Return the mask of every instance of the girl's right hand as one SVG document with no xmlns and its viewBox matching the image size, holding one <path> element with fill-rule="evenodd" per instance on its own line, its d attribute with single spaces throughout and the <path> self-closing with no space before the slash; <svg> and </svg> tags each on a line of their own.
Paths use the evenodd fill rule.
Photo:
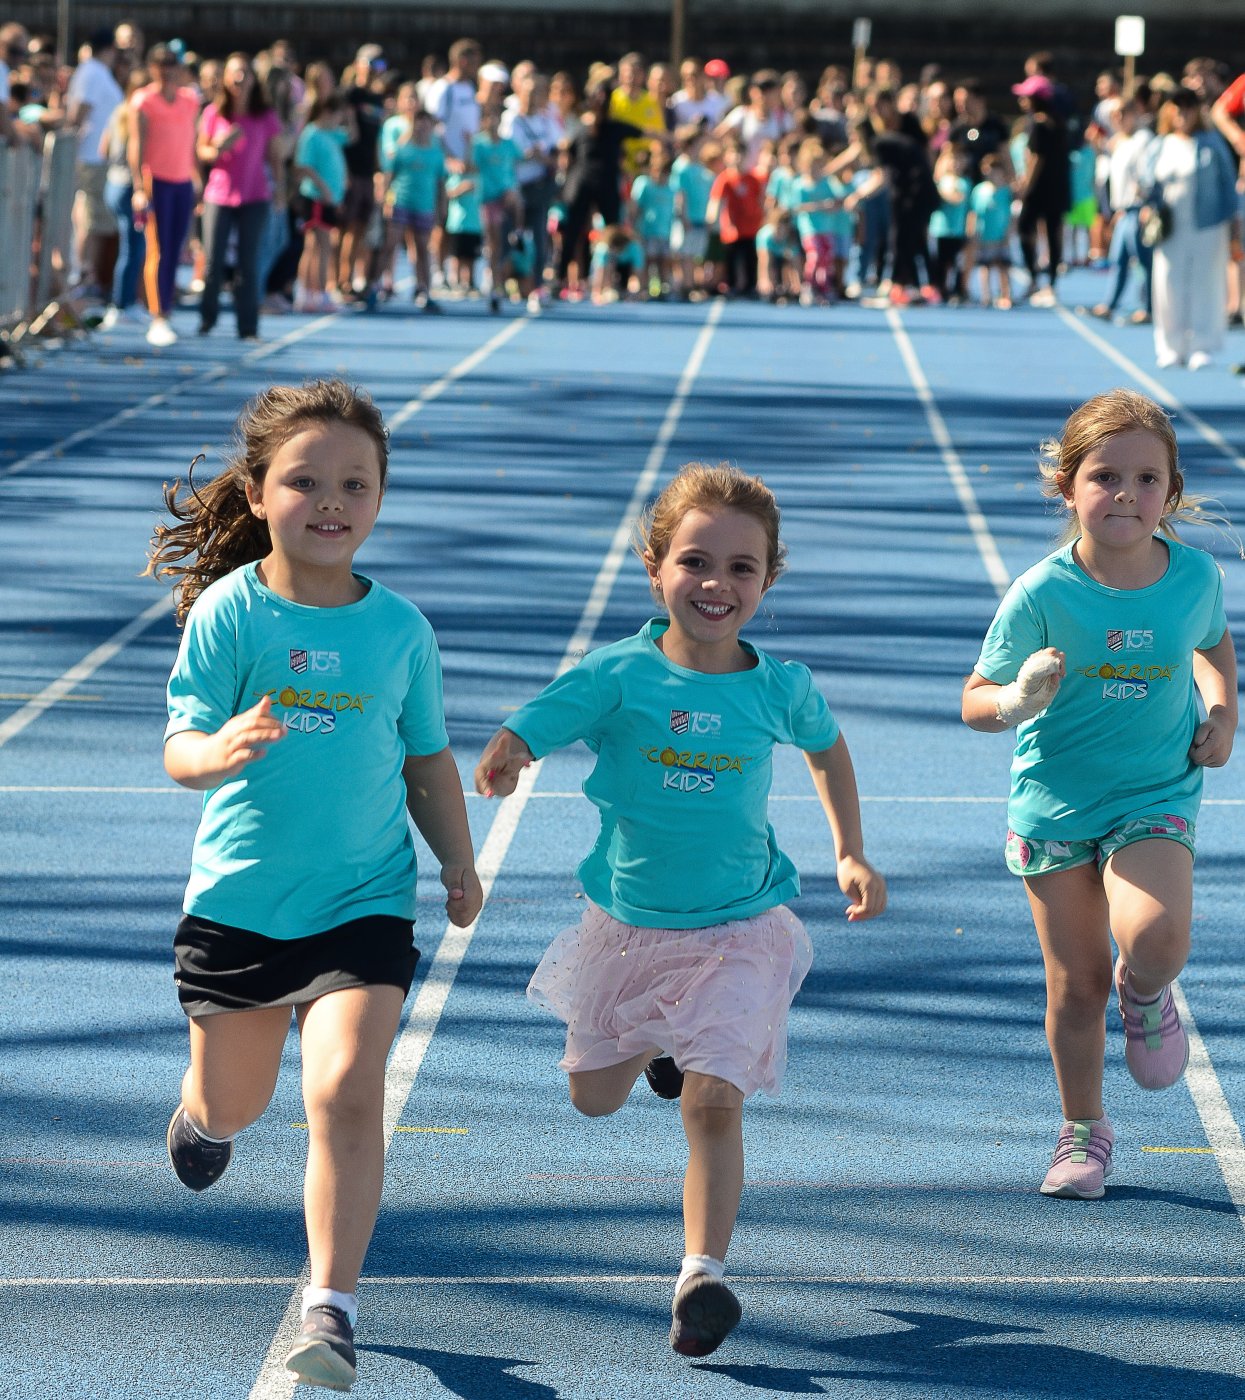
<svg viewBox="0 0 1245 1400">
<path fill-rule="evenodd" d="M 1015 680 L 998 691 L 996 708 L 999 720 L 1009 727 L 1032 718 L 1048 707 L 1054 698 L 1066 673 L 1066 654 L 1052 646 L 1034 652 L 1023 663 Z"/>
<path fill-rule="evenodd" d="M 533 762 L 532 752 L 526 743 L 511 730 L 502 727 L 489 741 L 475 770 L 474 778 L 476 791 L 486 797 L 504 797 L 514 793 L 521 772 Z"/>
<path fill-rule="evenodd" d="M 232 718 L 215 733 L 214 740 L 218 750 L 217 771 L 222 779 L 235 777 L 250 763 L 264 757 L 269 745 L 283 739 L 287 732 L 283 723 L 272 716 L 272 698 L 266 694 L 256 705 Z"/>
</svg>

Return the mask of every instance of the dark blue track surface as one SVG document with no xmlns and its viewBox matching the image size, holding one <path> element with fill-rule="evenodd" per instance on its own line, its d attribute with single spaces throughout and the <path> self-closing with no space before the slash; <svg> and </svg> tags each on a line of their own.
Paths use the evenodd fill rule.
<svg viewBox="0 0 1245 1400">
<path fill-rule="evenodd" d="M 781 1100 L 755 1100 L 745 1116 L 748 1185 L 730 1260 L 745 1322 L 715 1357 L 689 1365 L 666 1348 L 684 1150 L 676 1110 L 642 1090 L 612 1119 L 582 1120 L 565 1101 L 559 1025 L 526 1003 L 522 988 L 546 943 L 581 907 L 572 872 L 590 837 L 583 750 L 551 756 L 502 841 L 506 807 L 468 799 L 478 846 L 499 855 L 494 891 L 466 948 L 448 942 L 430 881 L 418 938 L 425 953 L 392 1074 L 398 1095 L 382 1213 L 361 1286 L 359 1396 L 532 1400 L 782 1397 L 1244 1396 L 1245 1006 L 1238 937 L 1245 868 L 1245 755 L 1209 775 L 1200 826 L 1194 954 L 1181 982 L 1198 1033 L 1189 1078 L 1164 1095 L 1144 1095 L 1127 1077 L 1112 1016 L 1106 1097 L 1118 1134 L 1116 1173 L 1101 1203 L 1050 1201 L 1037 1193 L 1060 1117 L 1042 1031 L 1042 969 L 1021 891 L 1000 863 L 1009 745 L 959 723 L 959 692 L 999 596 L 985 556 L 1013 575 L 1047 552 L 1057 527 L 1035 486 L 1035 448 L 1081 399 L 1121 383 L 1168 396 L 1190 485 L 1245 521 L 1245 390 L 1224 370 L 1154 377 L 1148 335 L 1046 311 L 805 309 L 735 306 L 564 308 L 517 326 L 464 307 L 434 321 L 398 312 L 279 324 L 259 351 L 217 336 L 153 355 L 134 333 L 97 337 L 0 381 L 0 1061 L 0 1275 L 11 1303 L 0 1397 L 289 1397 L 277 1363 L 305 1254 L 299 1204 L 304 1143 L 294 1043 L 271 1111 L 241 1139 L 228 1176 L 202 1199 L 185 1193 L 168 1170 L 162 1137 L 187 1052 L 168 954 L 199 804 L 161 769 L 162 692 L 177 640 L 160 587 L 138 576 L 164 482 L 206 450 L 211 468 L 243 399 L 268 382 L 341 372 L 370 388 L 394 426 L 393 486 L 359 566 L 421 604 L 444 651 L 449 728 L 464 777 L 498 721 L 550 678 L 569 647 L 650 456 L 660 485 L 682 461 L 728 459 L 765 475 L 783 504 L 790 566 L 749 631 L 758 644 L 813 665 L 852 746 L 871 857 L 891 881 L 886 918 L 854 927 L 843 921 L 829 838 L 798 754 L 777 757 L 773 821 L 800 869 L 817 962 L 792 1012 L 789 1073 Z M 597 644 L 633 632 L 651 609 L 642 569 L 627 557 L 593 628 Z M 1245 565 L 1214 535 L 1190 533 L 1223 562 L 1232 630 L 1245 622 Z M 664 451 L 653 450 L 692 355 L 704 355 Z"/>
</svg>

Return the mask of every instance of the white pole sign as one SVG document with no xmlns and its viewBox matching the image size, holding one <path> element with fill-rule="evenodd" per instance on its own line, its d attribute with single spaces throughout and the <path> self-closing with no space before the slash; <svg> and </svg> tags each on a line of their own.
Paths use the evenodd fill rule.
<svg viewBox="0 0 1245 1400">
<path fill-rule="evenodd" d="M 1144 54 L 1145 44 L 1145 22 L 1143 17 L 1131 15 L 1124 15 L 1116 18 L 1115 27 L 1115 51 L 1117 55 L 1125 57 L 1136 57 Z"/>
</svg>

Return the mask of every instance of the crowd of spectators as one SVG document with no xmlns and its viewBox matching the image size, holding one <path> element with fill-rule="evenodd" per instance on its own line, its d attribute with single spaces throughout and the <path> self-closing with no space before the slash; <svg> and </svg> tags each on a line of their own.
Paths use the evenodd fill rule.
<svg viewBox="0 0 1245 1400">
<path fill-rule="evenodd" d="M 1218 60 L 1192 59 L 1179 74 L 1138 78 L 1126 92 L 1118 72 L 1103 70 L 1092 94 L 1070 91 L 1046 53 L 1032 54 L 1001 103 L 976 79 L 929 63 L 912 79 L 886 60 L 827 65 L 816 77 L 767 69 L 737 75 L 722 58 L 653 64 L 636 52 L 578 75 L 487 56 L 479 42 L 465 38 L 406 73 L 389 65 L 382 44 L 365 42 L 342 73 L 280 39 L 258 54 L 194 55 L 178 40 L 150 45 L 133 22 L 93 34 L 72 65 L 58 64 L 52 41 L 11 22 L 0 27 L 0 141 L 39 145 L 52 130 L 77 132 L 76 275 L 79 297 L 102 306 L 105 326 L 139 321 L 153 345 L 172 344 L 177 305 L 196 303 L 202 335 L 214 330 L 228 285 L 239 336 L 258 336 L 260 313 L 329 312 L 357 299 L 371 304 L 409 290 L 427 314 L 458 298 L 484 296 L 495 313 L 514 300 L 537 310 L 556 299 L 755 297 L 817 305 L 858 298 L 872 305 L 1057 303 L 1061 271 L 1080 263 L 1104 270 L 1104 294 L 1086 313 L 1153 323 L 1157 364 L 1201 369 L 1221 350 L 1228 322 L 1241 319 L 1240 165 L 1245 153 L 1245 82 Z"/>
</svg>

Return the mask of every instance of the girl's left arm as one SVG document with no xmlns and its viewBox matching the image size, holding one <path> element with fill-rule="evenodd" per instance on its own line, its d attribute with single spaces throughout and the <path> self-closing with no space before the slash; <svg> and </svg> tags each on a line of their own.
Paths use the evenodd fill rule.
<svg viewBox="0 0 1245 1400">
<path fill-rule="evenodd" d="M 846 911 L 848 921 L 859 921 L 877 916 L 885 910 L 887 899 L 886 881 L 864 858 L 859 800 L 852 761 L 842 734 L 829 749 L 804 753 L 820 801 L 827 818 L 835 844 L 838 883 L 842 892 L 852 900 Z"/>
<path fill-rule="evenodd" d="M 407 754 L 403 766 L 408 810 L 416 826 L 441 864 L 440 878 L 447 892 L 446 909 L 450 921 L 458 927 L 466 927 L 477 917 L 483 902 L 483 894 L 476 870 L 462 787 L 453 754 L 448 746 L 430 755 Z"/>
<path fill-rule="evenodd" d="M 1207 718 L 1198 726 L 1189 752 L 1192 761 L 1199 766 L 1224 766 L 1231 754 L 1238 720 L 1237 669 L 1235 651 L 1230 632 L 1225 629 L 1223 637 L 1211 649 L 1194 651 L 1193 667 L 1195 683 L 1207 712 Z"/>
</svg>

